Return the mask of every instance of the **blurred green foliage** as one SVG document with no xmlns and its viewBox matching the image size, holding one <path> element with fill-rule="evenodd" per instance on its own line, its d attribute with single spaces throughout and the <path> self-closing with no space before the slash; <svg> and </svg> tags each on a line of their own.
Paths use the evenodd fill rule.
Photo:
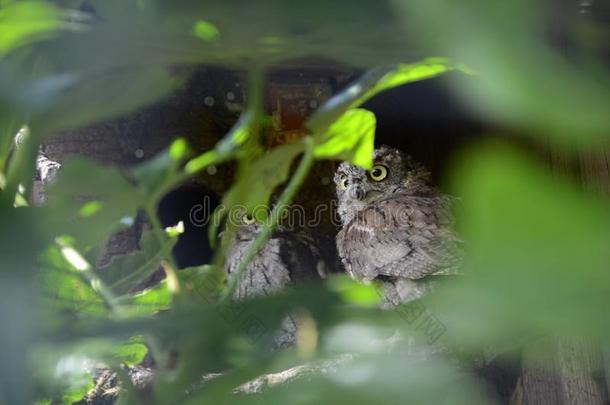
<svg viewBox="0 0 610 405">
<path fill-rule="evenodd" d="M 22 2 L 10 1 L 4 1 L 0 13 L 0 55 L 5 54 L 14 49 L 45 37 L 59 28 L 60 22 L 60 11 L 51 4 L 45 2 L 29 1 Z"/>
<path fill-rule="evenodd" d="M 164 193 L 210 165 L 238 159 L 238 177 L 223 202 L 250 208 L 267 203 L 277 186 L 285 186 L 271 217 L 278 219 L 295 194 L 315 159 L 347 160 L 370 168 L 376 121 L 372 113 L 358 107 L 381 91 L 455 70 L 470 73 L 451 76 L 452 89 L 485 117 L 530 136 L 546 136 L 554 143 L 588 146 L 605 141 L 610 128 L 609 72 L 591 55 L 568 61 L 543 39 L 541 17 L 553 2 L 419 1 L 321 1 L 295 2 L 112 0 L 89 1 L 96 14 L 81 10 L 81 1 L 0 1 L 0 367 L 0 404 L 29 403 L 38 398 L 62 404 L 77 400 L 92 386 L 87 365 L 100 360 L 115 370 L 123 381 L 122 403 L 142 402 L 119 366 L 136 364 L 150 347 L 160 366 L 153 394 L 156 403 L 247 402 L 256 401 L 350 403 L 442 402 L 477 403 L 487 401 L 476 378 L 444 355 L 426 363 L 370 346 L 370 339 L 386 337 L 396 329 L 412 331 L 415 325 L 377 307 L 376 290 L 344 279 L 238 304 L 226 301 L 238 278 L 225 282 L 221 268 L 226 242 L 219 245 L 214 264 L 175 273 L 171 251 L 176 235 L 167 233 L 155 220 L 155 207 Z M 442 344 L 477 351 L 490 345 L 511 346 L 546 335 L 608 336 L 608 321 L 610 220 L 606 201 L 587 195 L 574 185 L 552 180 L 548 170 L 513 150 L 489 147 L 470 150 L 451 172 L 452 185 L 463 200 L 458 217 L 467 248 L 465 276 L 426 301 L 426 307 L 448 328 Z M 83 159 L 67 161 L 45 207 L 14 207 L 19 185 L 30 188 L 38 146 L 51 133 L 127 114 L 170 94 L 187 78 L 171 67 L 215 62 L 230 67 L 251 66 L 248 107 L 236 125 L 212 150 L 195 157 L 183 140 L 177 140 L 166 152 L 126 172 Z M 326 56 L 370 71 L 318 109 L 305 125 L 310 135 L 264 154 L 259 142 L 266 122 L 261 106 L 261 75 L 272 63 L 308 55 Z M 297 310 L 314 320 L 315 350 L 307 360 L 326 360 L 348 352 L 357 356 L 334 373 L 322 374 L 267 391 L 260 397 L 231 394 L 234 388 L 266 372 L 281 370 L 305 361 L 298 349 L 272 352 L 273 334 L 287 313 Z M 105 271 L 97 272 L 94 265 L 109 235 L 134 221 L 140 209 L 154 222 L 143 240 L 141 251 L 113 260 Z M 163 264 L 171 277 L 154 288 L 134 294 L 130 292 Z M 13 136 L 26 123 L 32 131 L 20 148 L 13 147 Z M 270 220 L 250 252 L 251 257 L 274 229 Z M 225 374 L 201 384 L 201 375 L 220 371 Z M 292 177 L 289 169 L 299 156 L 300 162 Z M 429 54 L 450 57 L 425 59 Z"/>
</svg>

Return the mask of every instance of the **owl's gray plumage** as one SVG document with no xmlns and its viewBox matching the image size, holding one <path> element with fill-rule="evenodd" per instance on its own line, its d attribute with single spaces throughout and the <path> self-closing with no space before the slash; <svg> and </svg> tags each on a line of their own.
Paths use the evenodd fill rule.
<svg viewBox="0 0 610 405">
<path fill-rule="evenodd" d="M 398 150 L 385 146 L 375 150 L 373 160 L 378 172 L 368 172 L 361 168 L 348 163 L 341 164 L 335 176 L 335 182 L 337 186 L 338 212 L 342 221 L 342 228 L 337 236 L 337 248 L 345 268 L 352 277 L 362 281 L 381 280 L 386 288 L 386 300 L 403 302 L 420 297 L 428 288 L 428 280 L 422 280 L 426 276 L 455 273 L 460 260 L 459 247 L 460 241 L 452 230 L 453 219 L 451 215 L 452 198 L 441 194 L 429 184 L 429 172 Z M 416 283 L 406 283 L 412 286 L 411 291 L 400 299 L 397 291 L 404 290 L 404 280 L 421 280 Z M 387 173 L 383 179 L 373 174 L 383 173 Z"/>
<path fill-rule="evenodd" d="M 234 299 L 239 300 L 272 294 L 291 286 L 325 277 L 326 273 L 332 269 L 328 259 L 315 242 L 314 237 L 303 231 L 290 231 L 281 227 L 272 236 L 249 264 L 245 273 L 239 281 L 234 294 Z M 228 255 L 225 269 L 229 276 L 235 273 L 257 235 L 260 227 L 257 223 L 237 225 L 234 245 Z M 295 343 L 296 322 L 289 316 L 283 323 L 281 332 L 276 341 L 277 346 L 284 347 L 289 346 Z"/>
<path fill-rule="evenodd" d="M 323 271 L 323 262 L 318 249 L 304 233 L 281 230 L 275 232 L 248 266 L 246 273 L 239 282 L 234 295 L 235 299 L 242 299 L 271 294 L 279 291 L 291 285 L 321 277 L 318 270 Z M 236 271 L 257 234 L 258 225 L 251 224 L 237 226 L 235 243 L 229 254 L 226 269 L 230 276 Z"/>
</svg>

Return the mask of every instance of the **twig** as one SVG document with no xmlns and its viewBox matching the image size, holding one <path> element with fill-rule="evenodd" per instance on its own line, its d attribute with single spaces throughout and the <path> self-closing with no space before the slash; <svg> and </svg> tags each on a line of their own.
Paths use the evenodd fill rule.
<svg viewBox="0 0 610 405">
<path fill-rule="evenodd" d="M 36 158 L 38 151 L 38 139 L 37 141 L 28 127 L 24 127 L 19 131 L 24 131 L 22 137 L 22 141 L 20 145 L 15 147 L 14 153 L 7 169 L 6 180 L 2 194 L 0 194 L 0 205 L 12 206 L 19 189 L 19 185 L 22 184 L 26 190 L 30 190 L 36 167 Z"/>
<path fill-rule="evenodd" d="M 160 252 L 168 262 L 173 269 L 177 269 L 178 267 L 172 254 L 170 250 L 167 249 L 167 236 L 162 225 L 159 220 L 156 213 L 155 206 L 156 200 L 154 202 L 145 206 L 144 209 L 147 215 L 152 226 L 152 231 L 160 246 L 162 246 L 162 250 Z"/>
<path fill-rule="evenodd" d="M 260 393 L 265 390 L 283 384 L 289 383 L 299 378 L 315 374 L 321 375 L 336 372 L 339 367 L 354 360 L 355 355 L 351 354 L 344 354 L 337 358 L 333 359 L 299 365 L 277 373 L 264 374 L 240 386 L 234 390 L 234 393 L 245 394 L 255 394 Z"/>
</svg>

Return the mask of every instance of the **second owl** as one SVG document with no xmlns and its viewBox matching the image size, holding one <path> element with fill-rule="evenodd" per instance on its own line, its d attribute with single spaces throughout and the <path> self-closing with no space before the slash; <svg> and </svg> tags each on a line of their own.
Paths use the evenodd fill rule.
<svg viewBox="0 0 610 405">
<path fill-rule="evenodd" d="M 348 163 L 341 163 L 335 175 L 338 203 L 338 212 L 343 226 L 337 236 L 337 248 L 345 269 L 353 278 L 366 282 L 378 280 L 384 284 L 386 298 L 392 305 L 418 298 L 428 290 L 433 275 L 455 274 L 461 259 L 460 248 L 461 241 L 454 232 L 451 209 L 454 199 L 441 193 L 429 183 L 430 175 L 423 167 L 397 149 L 384 146 L 374 151 L 372 171 L 368 171 Z"/>
</svg>

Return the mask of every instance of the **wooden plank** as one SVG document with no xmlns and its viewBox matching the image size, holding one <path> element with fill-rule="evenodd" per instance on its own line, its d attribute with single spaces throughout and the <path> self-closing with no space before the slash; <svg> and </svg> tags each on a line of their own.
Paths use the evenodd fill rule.
<svg viewBox="0 0 610 405">
<path fill-rule="evenodd" d="M 548 339 L 529 346 L 524 352 L 523 365 L 523 371 L 518 386 L 511 403 L 517 405 L 541 404 L 545 405 L 564 404 L 569 405 L 586 404 L 601 405 L 609 403 L 606 387 L 595 378 L 602 367 L 601 360 L 601 354 L 596 344 L 591 342 L 553 339 Z"/>
</svg>

